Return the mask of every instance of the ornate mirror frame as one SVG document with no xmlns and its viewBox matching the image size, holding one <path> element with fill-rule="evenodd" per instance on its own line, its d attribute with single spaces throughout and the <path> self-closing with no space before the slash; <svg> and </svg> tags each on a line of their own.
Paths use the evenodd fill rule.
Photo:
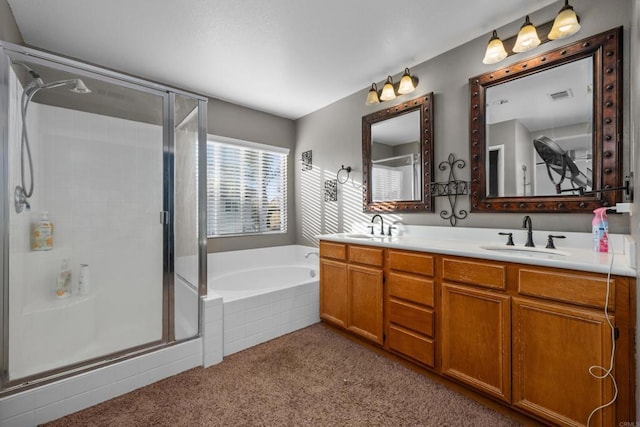
<svg viewBox="0 0 640 427">
<path fill-rule="evenodd" d="M 420 97 L 362 117 L 362 148 L 363 170 L 363 212 L 433 212 L 434 206 L 430 190 L 430 186 L 433 173 L 433 92 Z M 372 201 L 371 180 L 371 126 L 376 123 L 409 113 L 420 110 L 420 136 L 422 180 L 421 200 L 401 201 Z"/>
<path fill-rule="evenodd" d="M 622 201 L 622 190 L 612 191 L 601 191 L 611 188 L 621 187 L 623 175 L 622 156 L 622 58 L 622 27 L 619 27 L 494 71 L 470 79 L 470 117 L 471 203 L 471 212 L 582 212 L 592 210 L 598 207 L 614 205 L 618 201 Z M 487 197 L 486 178 L 486 88 L 588 57 L 593 57 L 593 191 L 582 195 L 560 195 L 527 197 L 514 196 L 506 197 Z"/>
</svg>

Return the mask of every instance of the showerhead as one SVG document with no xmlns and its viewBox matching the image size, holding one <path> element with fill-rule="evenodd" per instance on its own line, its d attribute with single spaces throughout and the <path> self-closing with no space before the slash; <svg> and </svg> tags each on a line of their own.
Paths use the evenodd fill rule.
<svg viewBox="0 0 640 427">
<path fill-rule="evenodd" d="M 91 93 L 91 91 L 80 78 L 75 80 L 75 85 L 70 89 L 69 90 L 74 93 L 79 94 L 87 94 Z"/>
</svg>

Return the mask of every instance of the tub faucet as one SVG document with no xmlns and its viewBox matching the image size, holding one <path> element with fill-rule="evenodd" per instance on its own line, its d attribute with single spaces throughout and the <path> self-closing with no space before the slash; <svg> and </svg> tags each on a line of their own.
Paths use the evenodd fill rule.
<svg viewBox="0 0 640 427">
<path fill-rule="evenodd" d="M 525 243 L 525 247 L 535 247 L 532 236 L 532 221 L 530 217 L 531 216 L 526 215 L 523 220 L 522 229 L 526 228 L 527 230 L 527 242 Z"/>
<path fill-rule="evenodd" d="M 373 224 L 374 224 L 375 219 L 378 218 L 380 219 L 380 235 L 384 235 L 384 221 L 381 215 L 380 214 L 376 214 L 372 217 L 371 222 Z M 373 234 L 373 225 L 371 227 L 371 234 Z"/>
<path fill-rule="evenodd" d="M 314 255 L 318 257 L 319 257 L 319 253 L 316 251 L 311 251 L 313 252 L 309 252 L 305 254 L 304 258 L 307 259 L 312 255 Z"/>
</svg>

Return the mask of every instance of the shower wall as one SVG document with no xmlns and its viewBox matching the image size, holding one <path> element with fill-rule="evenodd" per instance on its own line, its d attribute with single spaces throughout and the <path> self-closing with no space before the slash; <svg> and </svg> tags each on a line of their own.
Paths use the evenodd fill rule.
<svg viewBox="0 0 640 427">
<path fill-rule="evenodd" d="M 33 102 L 29 105 L 28 126 L 34 163 L 35 190 L 30 202 L 32 211 L 16 214 L 12 203 L 10 210 L 9 321 L 9 380 L 19 378 L 58 368 L 162 339 L 163 275 L 163 228 L 158 218 L 162 210 L 163 166 L 163 126 L 92 114 Z M 19 109 L 22 88 L 14 74 L 10 71 L 9 170 L 11 191 L 19 182 L 21 116 Z M 32 228 L 45 210 L 54 225 L 54 248 L 50 251 L 31 251 L 30 244 Z M 58 299 L 55 294 L 57 276 L 63 259 L 69 259 L 72 270 L 72 296 Z M 88 295 L 78 295 L 79 264 L 89 264 L 90 282 Z"/>
</svg>

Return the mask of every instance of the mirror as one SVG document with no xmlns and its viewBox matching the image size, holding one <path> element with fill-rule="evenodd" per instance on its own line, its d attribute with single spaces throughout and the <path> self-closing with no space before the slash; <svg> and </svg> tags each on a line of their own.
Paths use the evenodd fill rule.
<svg viewBox="0 0 640 427">
<path fill-rule="evenodd" d="M 565 212 L 584 211 L 614 204 L 622 199 L 622 191 L 602 191 L 622 186 L 621 118 L 621 48 L 622 32 L 618 28 L 471 79 L 470 139 L 472 166 L 472 211 L 498 211 Z"/>
<path fill-rule="evenodd" d="M 373 212 L 422 211 L 432 211 L 432 201 L 428 190 L 432 174 L 432 126 L 433 116 L 431 94 L 362 117 L 363 145 L 363 195 L 364 211 Z"/>
</svg>

